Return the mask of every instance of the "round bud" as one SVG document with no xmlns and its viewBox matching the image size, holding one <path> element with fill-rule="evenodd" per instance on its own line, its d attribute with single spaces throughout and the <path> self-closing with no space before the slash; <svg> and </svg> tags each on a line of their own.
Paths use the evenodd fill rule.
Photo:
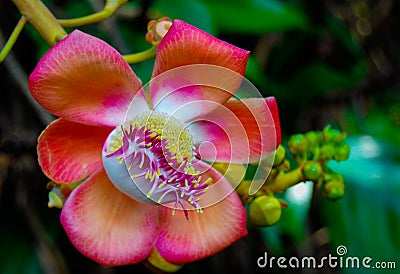
<svg viewBox="0 0 400 274">
<path fill-rule="evenodd" d="M 329 160 L 333 158 L 334 156 L 335 151 L 335 147 L 331 144 L 325 144 L 321 147 L 320 151 L 320 155 L 319 156 L 320 160 Z"/>
<path fill-rule="evenodd" d="M 48 206 L 49 208 L 53 208 L 53 207 L 61 209 L 63 206 L 65 200 L 60 194 L 57 188 L 54 188 L 54 190 L 50 191 L 48 195 L 49 200 L 48 202 Z"/>
<path fill-rule="evenodd" d="M 337 162 L 347 160 L 350 154 L 350 146 L 347 144 L 343 144 L 341 145 L 336 147 L 334 153 L 334 157 Z"/>
<path fill-rule="evenodd" d="M 278 199 L 272 196 L 259 196 L 254 199 L 250 202 L 249 209 L 249 217 L 252 223 L 257 226 L 271 226 L 277 223 L 281 216 L 282 212 L 281 205 Z"/>
<path fill-rule="evenodd" d="M 301 154 L 306 153 L 309 145 L 307 138 L 302 134 L 295 134 L 297 135 L 292 135 L 288 142 L 288 146 L 291 153 L 294 154 Z"/>
<path fill-rule="evenodd" d="M 280 144 L 276 150 L 275 156 L 273 164 L 273 166 L 277 166 L 282 163 L 285 158 L 285 154 L 286 154 L 285 148 L 281 145 Z"/>
<path fill-rule="evenodd" d="M 50 191 L 48 195 L 49 200 L 48 205 L 50 208 L 54 207 L 58 208 L 62 208 L 64 203 L 69 196 L 72 192 L 81 182 L 80 180 L 79 182 L 67 184 L 59 184 L 52 182 L 47 183 L 47 188 L 51 190 Z"/>
<path fill-rule="evenodd" d="M 161 256 L 156 248 L 154 248 L 150 255 L 147 258 L 144 262 L 147 267 L 154 272 L 159 273 L 159 272 L 166 273 L 173 273 L 177 271 L 182 268 L 183 265 L 176 265 L 171 263 L 167 261 Z"/>
<path fill-rule="evenodd" d="M 314 180 L 318 179 L 321 175 L 322 174 L 322 170 L 321 165 L 317 162 L 309 161 L 305 163 L 303 167 L 303 172 L 305 177 L 310 180 Z"/>
<path fill-rule="evenodd" d="M 333 174 L 328 178 L 331 180 L 326 181 L 323 188 L 323 194 L 325 198 L 332 200 L 336 200 L 343 197 L 344 195 L 344 190 L 345 188 L 343 178 L 341 175 L 337 174 Z"/>
<path fill-rule="evenodd" d="M 157 46 L 168 31 L 172 24 L 172 22 L 170 18 L 166 17 L 163 17 L 157 20 L 152 20 L 148 22 L 147 30 L 148 30 L 147 34 L 146 35 L 146 41 L 155 46 Z"/>
<path fill-rule="evenodd" d="M 339 130 L 331 128 L 330 124 L 329 126 L 328 124 L 323 130 L 322 136 L 322 140 L 326 143 L 337 144 L 335 145 L 339 144 L 345 140 L 347 136 L 346 137 L 346 133 L 342 132 Z"/>
<path fill-rule="evenodd" d="M 310 145 L 311 146 L 316 147 L 320 145 L 321 141 L 321 134 L 320 132 L 310 131 L 306 133 L 305 136 L 307 139 Z"/>
</svg>

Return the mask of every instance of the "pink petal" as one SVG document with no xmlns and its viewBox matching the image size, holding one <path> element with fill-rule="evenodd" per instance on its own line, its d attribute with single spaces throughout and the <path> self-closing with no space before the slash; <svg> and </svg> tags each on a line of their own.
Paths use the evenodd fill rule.
<svg viewBox="0 0 400 274">
<path fill-rule="evenodd" d="M 181 66 L 193 64 L 210 64 L 224 67 L 235 71 L 243 75 L 245 71 L 249 51 L 243 50 L 224 41 L 220 40 L 197 28 L 180 20 L 174 20 L 173 24 L 166 35 L 159 44 L 157 51 L 155 67 L 152 76 L 156 76 L 168 70 Z"/>
<path fill-rule="evenodd" d="M 76 30 L 57 44 L 42 58 L 29 78 L 29 88 L 34 98 L 46 109 L 57 116 L 71 120 L 97 125 L 116 125 L 122 122 L 129 104 L 142 85 L 130 67 L 116 50 L 102 40 Z"/>
<path fill-rule="evenodd" d="M 77 123 L 62 119 L 58 119 L 50 124 L 42 133 L 39 138 L 37 150 L 39 163 L 44 173 L 53 181 L 63 183 L 70 183 L 78 181 L 102 169 L 102 146 L 112 128 L 102 127 L 90 126 Z"/>
<path fill-rule="evenodd" d="M 151 252 L 155 244 L 158 235 L 157 208 L 139 203 L 129 198 L 113 187 L 104 171 L 95 175 L 75 189 L 64 205 L 61 215 L 61 222 L 68 236 L 72 243 L 81 253 L 95 261 L 105 266 L 110 266 L 131 264 L 139 262 L 145 259 Z"/>
<path fill-rule="evenodd" d="M 274 98 L 250 98 L 239 100 L 231 100 L 201 118 L 202 120 L 190 125 L 189 129 L 195 137 L 195 142 L 199 150 L 200 157 L 204 160 L 209 161 L 237 163 L 247 163 L 256 162 L 265 157 L 271 152 L 275 150 L 280 141 L 280 129 L 278 112 L 276 103 Z M 206 142 L 207 145 L 201 145 Z"/>
<path fill-rule="evenodd" d="M 281 131 L 279 114 L 277 102 L 275 98 L 276 97 L 267 97 L 269 98 L 265 98 L 267 104 L 269 108 L 274 121 L 275 126 L 276 130 L 276 139 L 277 147 L 281 142 Z"/>
<path fill-rule="evenodd" d="M 241 74 L 227 68 L 208 64 L 193 64 L 172 69 L 159 75 L 151 80 L 150 85 L 150 91 L 152 103 L 155 110 L 172 114 L 177 118 L 183 121 L 188 121 L 209 112 L 218 105 L 224 103 L 235 94 L 243 78 Z"/>
<path fill-rule="evenodd" d="M 249 52 L 229 44 L 210 35 L 180 20 L 175 20 L 167 34 L 162 40 L 158 47 L 153 74 L 153 83 L 150 87 L 151 100 L 154 106 L 157 110 L 169 112 L 184 104 L 194 102 L 201 100 L 209 100 L 221 103 L 226 102 L 237 90 L 242 80 L 246 67 L 247 60 Z M 187 120 L 196 115 L 200 109 L 202 114 L 210 110 L 203 108 L 197 106 L 187 115 L 191 116 Z M 196 65 L 178 69 L 176 68 L 188 65 Z M 187 113 L 189 109 L 184 110 Z"/>
<path fill-rule="evenodd" d="M 169 262 L 175 264 L 181 264 L 200 259 L 215 254 L 247 234 L 246 225 L 246 212 L 239 198 L 225 178 L 210 166 L 206 173 L 201 176 L 213 178 L 213 181 L 219 185 L 215 188 L 211 187 L 201 199 L 204 209 L 204 213 L 197 213 L 193 210 L 188 211 L 190 221 L 187 221 L 183 213 L 178 211 L 175 215 L 171 215 L 171 209 L 167 207 L 162 207 L 162 218 L 160 219 L 161 231 L 156 247 L 162 257 Z M 206 163 L 201 165 L 205 167 Z"/>
</svg>

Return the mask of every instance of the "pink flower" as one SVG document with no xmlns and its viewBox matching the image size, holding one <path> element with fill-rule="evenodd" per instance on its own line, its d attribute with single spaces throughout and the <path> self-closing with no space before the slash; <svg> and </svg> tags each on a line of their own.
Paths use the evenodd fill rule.
<svg viewBox="0 0 400 274">
<path fill-rule="evenodd" d="M 38 140 L 38 159 L 44 173 L 54 182 L 66 184 L 84 180 L 67 199 L 61 211 L 61 222 L 70 240 L 81 253 L 105 266 L 139 263 L 157 250 L 166 261 L 177 265 L 200 259 L 218 252 L 246 234 L 246 217 L 244 208 L 229 182 L 207 162 L 211 161 L 241 163 L 257 162 L 275 149 L 280 141 L 278 112 L 274 98 L 231 99 L 239 86 L 246 67 L 248 52 L 217 39 L 198 29 L 177 19 L 158 47 L 152 82 L 143 89 L 140 81 L 118 52 L 101 40 L 78 31 L 74 31 L 50 50 L 40 61 L 28 80 L 33 97 L 47 110 L 60 117 L 45 129 Z M 199 81 L 210 81 L 212 85 L 192 85 Z M 171 214 L 182 208 L 185 214 Z M 151 90 L 146 100 L 146 90 Z"/>
</svg>

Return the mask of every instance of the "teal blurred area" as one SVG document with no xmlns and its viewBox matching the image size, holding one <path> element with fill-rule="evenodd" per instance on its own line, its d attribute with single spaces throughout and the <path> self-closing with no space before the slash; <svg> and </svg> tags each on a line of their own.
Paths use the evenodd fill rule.
<svg viewBox="0 0 400 274">
<path fill-rule="evenodd" d="M 351 138 L 349 142 L 352 148 L 352 154 L 348 162 L 338 165 L 332 164 L 332 168 L 345 176 L 346 182 L 346 196 L 340 201 L 336 203 L 330 203 L 326 201 L 321 202 L 321 214 L 323 219 L 327 224 L 332 246 L 346 245 L 349 256 L 371 257 L 374 261 L 385 262 L 393 261 L 397 263 L 400 256 L 400 205 L 399 201 L 400 189 L 400 167 L 399 163 L 400 153 L 393 146 L 373 137 L 365 135 Z M 345 273 L 356 273 L 357 271 L 349 269 Z"/>
<path fill-rule="evenodd" d="M 333 0 L 329 1 L 281 0 L 139 0 L 128 2 L 112 19 L 79 28 L 108 42 L 124 54 L 142 51 L 149 47 L 144 38 L 148 21 L 163 16 L 182 19 L 230 43 L 251 51 L 245 76 L 255 85 L 264 96 L 275 96 L 278 101 L 284 144 L 292 134 L 321 129 L 328 124 L 347 132 L 351 153 L 347 161 L 329 164 L 330 168 L 344 176 L 346 188 L 344 197 L 337 201 L 325 200 L 311 182 L 302 183 L 280 195 L 288 204 L 278 225 L 267 228 L 257 228 L 248 223 L 249 235 L 214 256 L 184 266 L 179 273 L 399 273 L 400 261 L 400 38 L 398 34 L 400 2 L 392 0 Z M 78 253 L 70 243 L 59 222 L 59 210 L 47 208 L 47 180 L 36 161 L 36 139 L 53 117 L 32 102 L 27 85 L 27 78 L 39 59 L 49 48 L 33 28 L 28 25 L 20 35 L 11 53 L 0 66 L 0 273 L 5 274 L 128 273 L 151 273 L 143 264 L 109 268 L 101 267 Z M 378 262 L 395 262 L 396 269 L 341 267 L 303 268 L 259 267 L 256 261 L 266 253 L 270 256 L 295 257 L 313 256 L 318 259 L 325 256 L 372 258 L 371 264 Z M 44 0 L 45 4 L 60 18 L 71 18 L 89 14 L 101 9 L 105 3 L 99 0 Z M 11 1 L 0 1 L 0 45 L 1 49 L 21 16 Z M 150 80 L 154 59 L 131 66 L 144 83 Z M 339 256 L 338 249 L 341 245 L 347 248 L 346 254 Z"/>
</svg>

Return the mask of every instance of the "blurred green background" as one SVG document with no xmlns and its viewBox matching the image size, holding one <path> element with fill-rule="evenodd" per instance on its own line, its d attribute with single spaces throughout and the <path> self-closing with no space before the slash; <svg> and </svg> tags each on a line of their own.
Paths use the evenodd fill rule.
<svg viewBox="0 0 400 274">
<path fill-rule="evenodd" d="M 222 39 L 252 52 L 245 75 L 266 96 L 276 96 L 279 105 L 284 144 L 291 134 L 322 129 L 324 125 L 330 124 L 347 132 L 351 151 L 350 159 L 339 164 L 331 163 L 330 167 L 344 176 L 346 185 L 345 197 L 335 202 L 324 200 L 310 183 L 300 185 L 283 194 L 289 205 L 283 212 L 282 220 L 274 227 L 259 229 L 248 224 L 249 235 L 215 256 L 184 266 L 178 273 L 395 273 L 399 270 L 357 269 L 301 269 L 259 268 L 256 260 L 267 251 L 269 256 L 317 256 L 337 256 L 336 249 L 339 245 L 347 246 L 347 256 L 372 257 L 372 263 L 394 261 L 400 270 L 400 76 L 400 2 L 392 0 L 365 1 L 361 0 L 302 1 L 254 0 L 161 0 L 147 1 L 130 1 L 112 18 L 101 23 L 79 28 L 107 41 L 123 54 L 141 51 L 149 47 L 144 38 L 148 20 L 165 16 L 182 19 Z M 38 60 L 49 48 L 33 28 L 27 26 L 20 36 L 12 52 L 0 66 L 0 221 L 0 274 L 21 273 L 151 273 L 142 264 L 111 268 L 103 268 L 79 254 L 71 245 L 59 223 L 59 210 L 47 208 L 46 178 L 42 173 L 36 161 L 36 138 L 52 118 L 32 101 L 27 90 L 27 78 Z M 104 2 L 99 0 L 46 0 L 45 3 L 58 18 L 70 18 L 86 15 L 102 9 Z M 0 40 L 2 46 L 21 16 L 11 1 L 0 1 Z M 153 59 L 133 66 L 134 70 L 145 83 L 151 77 Z"/>
</svg>

